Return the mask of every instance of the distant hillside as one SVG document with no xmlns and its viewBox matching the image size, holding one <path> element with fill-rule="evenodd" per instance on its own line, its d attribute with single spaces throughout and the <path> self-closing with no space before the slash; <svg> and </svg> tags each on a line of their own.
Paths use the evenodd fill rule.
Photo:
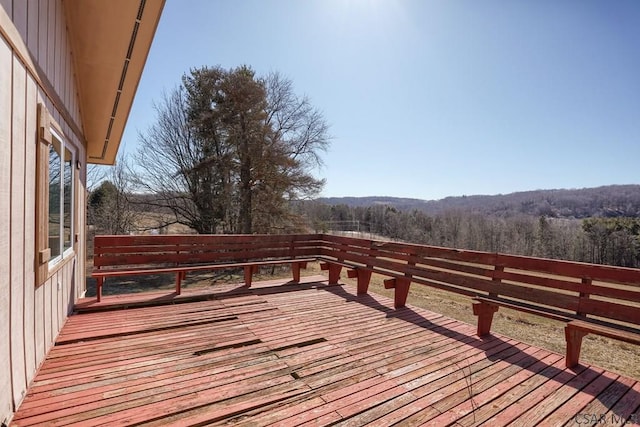
<svg viewBox="0 0 640 427">
<path fill-rule="evenodd" d="M 331 205 L 345 205 L 353 207 L 363 207 L 375 205 L 388 205 L 400 210 L 418 210 L 433 215 L 455 210 L 507 217 L 519 214 L 565 218 L 610 217 L 640 217 L 640 185 L 614 185 L 594 188 L 549 190 L 539 190 L 491 196 L 481 195 L 450 197 L 440 200 L 427 201 L 418 199 L 386 197 L 353 197 L 321 198 L 317 201 Z"/>
</svg>

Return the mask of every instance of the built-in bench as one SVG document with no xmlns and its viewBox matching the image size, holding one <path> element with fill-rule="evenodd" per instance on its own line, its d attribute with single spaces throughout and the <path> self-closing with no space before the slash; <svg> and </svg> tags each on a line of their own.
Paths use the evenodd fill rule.
<svg viewBox="0 0 640 427">
<path fill-rule="evenodd" d="M 103 285 L 107 278 L 137 275 L 147 275 L 175 273 L 176 294 L 181 294 L 181 284 L 187 273 L 221 269 L 243 269 L 245 285 L 251 286 L 252 276 L 260 266 L 269 266 L 281 264 L 289 264 L 292 270 L 293 282 L 300 282 L 300 270 L 306 267 L 308 262 L 312 262 L 316 259 L 306 255 L 315 253 L 314 235 L 213 235 L 152 235 L 148 236 L 96 236 L 94 240 L 94 267 L 92 275 L 96 280 L 96 293 L 97 301 L 101 301 Z"/>
<path fill-rule="evenodd" d="M 246 285 L 250 285 L 254 271 L 260 265 L 291 264 L 294 281 L 299 281 L 300 269 L 305 267 L 307 262 L 320 260 L 322 269 L 328 271 L 330 284 L 338 284 L 343 268 L 349 277 L 357 279 L 357 294 L 367 294 L 372 273 L 385 275 L 384 286 L 394 290 L 394 307 L 399 308 L 405 306 L 411 285 L 415 283 L 467 296 L 473 300 L 473 312 L 478 318 L 478 336 L 490 334 L 494 315 L 500 306 L 564 322 L 567 347 L 567 366 L 574 366 L 578 361 L 583 337 L 590 333 L 640 345 L 640 270 L 475 251 L 470 251 L 394 242 L 386 242 L 330 235 L 259 235 L 233 236 L 229 235 L 135 236 L 96 236 L 95 241 L 94 276 L 97 281 L 97 296 L 99 301 L 105 278 L 117 276 L 166 273 L 176 273 L 176 292 L 180 294 L 180 284 L 188 272 L 226 268 L 244 268 Z"/>
<path fill-rule="evenodd" d="M 329 270 L 330 280 L 338 281 L 341 267 L 349 268 L 349 276 L 358 278 L 358 293 L 366 293 L 371 273 L 377 273 L 390 277 L 384 281 L 385 288 L 394 289 L 395 308 L 404 307 L 412 282 L 472 297 L 473 311 L 478 318 L 478 336 L 490 334 L 493 317 L 500 306 L 560 321 L 565 322 L 566 365 L 571 368 L 578 363 L 583 336 L 590 333 L 640 345 L 640 270 L 582 263 L 416 245 L 394 242 L 384 242 L 325 235 L 319 255 Z"/>
<path fill-rule="evenodd" d="M 474 297 L 473 313 L 478 316 L 478 336 L 490 334 L 492 319 L 499 306 L 565 322 L 566 366 L 572 367 L 578 364 L 583 337 L 590 333 L 640 345 L 640 274 L 639 270 L 571 262 L 504 255 L 497 255 L 493 280 L 494 288 L 488 295 Z"/>
</svg>

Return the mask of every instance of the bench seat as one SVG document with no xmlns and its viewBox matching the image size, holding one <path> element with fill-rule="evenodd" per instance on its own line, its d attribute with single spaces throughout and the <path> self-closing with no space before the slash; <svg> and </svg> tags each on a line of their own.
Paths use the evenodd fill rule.
<svg viewBox="0 0 640 427">
<path fill-rule="evenodd" d="M 576 314 L 566 313 L 546 307 L 537 306 L 523 302 L 510 300 L 503 298 L 488 296 L 480 296 L 472 298 L 474 302 L 473 309 L 474 315 L 478 316 L 477 334 L 481 337 L 489 334 L 493 316 L 499 306 L 567 323 L 565 327 L 566 351 L 566 366 L 570 368 L 578 365 L 583 337 L 590 333 L 634 344 L 640 345 L 640 330 L 615 324 L 606 325 L 601 321 L 596 319 L 582 318 Z"/>
<path fill-rule="evenodd" d="M 315 258 L 298 258 L 296 259 L 288 259 L 226 263 L 187 265 L 155 267 L 151 268 L 147 267 L 135 267 L 119 269 L 97 269 L 92 272 L 92 276 L 97 280 L 96 289 L 97 301 L 101 302 L 102 289 L 105 279 L 111 277 L 117 277 L 135 275 L 144 275 L 174 273 L 176 274 L 176 293 L 181 294 L 181 283 L 188 272 L 207 271 L 221 269 L 244 268 L 244 278 L 246 286 L 251 286 L 252 276 L 258 267 L 262 266 L 291 264 L 293 273 L 293 279 L 296 283 L 300 281 L 300 268 L 306 268 L 307 263 L 315 261 Z"/>
<path fill-rule="evenodd" d="M 583 337 L 591 333 L 633 344 L 640 345 L 640 330 L 629 328 L 622 326 L 606 326 L 596 321 L 582 320 L 571 320 L 565 327 L 565 336 L 567 344 L 566 365 L 570 367 L 576 366 L 579 362 L 580 351 Z"/>
</svg>

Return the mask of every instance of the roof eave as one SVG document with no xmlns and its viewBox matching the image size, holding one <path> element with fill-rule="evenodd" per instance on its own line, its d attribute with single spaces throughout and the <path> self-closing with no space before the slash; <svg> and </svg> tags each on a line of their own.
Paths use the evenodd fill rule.
<svg viewBox="0 0 640 427">
<path fill-rule="evenodd" d="M 112 0 L 107 2 L 100 0 L 64 0 L 69 35 L 73 54 L 80 109 L 87 146 L 88 162 L 98 164 L 114 164 L 117 153 L 142 73 L 164 5 L 165 0 Z"/>
</svg>

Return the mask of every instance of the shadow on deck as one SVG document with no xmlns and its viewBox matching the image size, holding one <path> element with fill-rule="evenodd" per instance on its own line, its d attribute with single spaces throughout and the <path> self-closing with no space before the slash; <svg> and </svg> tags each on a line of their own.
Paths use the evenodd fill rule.
<svg viewBox="0 0 640 427">
<path fill-rule="evenodd" d="M 165 292 L 105 297 L 99 305 L 89 299 L 77 303 L 78 314 L 70 317 L 14 419 L 15 425 L 55 424 L 110 425 L 222 424 L 247 426 L 312 424 L 317 425 L 451 425 L 576 425 L 581 424 L 618 425 L 639 420 L 640 382 L 591 366 L 579 366 L 573 370 L 564 369 L 564 356 L 495 334 L 481 340 L 475 334 L 475 327 L 420 308 L 393 309 L 393 300 L 377 295 L 356 296 L 353 286 L 328 285 L 322 276 L 312 276 L 297 284 L 275 281 L 256 283 L 250 288 L 232 284 L 178 295 Z"/>
</svg>

